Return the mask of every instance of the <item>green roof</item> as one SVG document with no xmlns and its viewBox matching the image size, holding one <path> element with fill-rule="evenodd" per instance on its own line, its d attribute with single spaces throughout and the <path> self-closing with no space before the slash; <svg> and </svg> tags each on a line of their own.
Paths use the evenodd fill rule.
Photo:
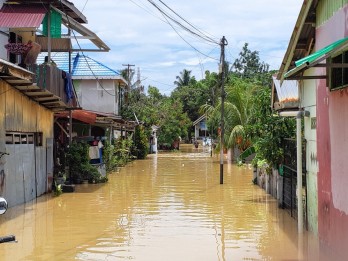
<svg viewBox="0 0 348 261">
<path fill-rule="evenodd" d="M 334 42 L 327 46 L 315 52 L 310 55 L 303 58 L 295 62 L 296 67 L 284 74 L 284 78 L 287 78 L 298 73 L 299 72 L 309 67 L 313 66 L 314 62 L 316 64 L 320 62 L 325 59 L 342 47 L 346 47 L 346 45 L 348 42 L 348 37 L 347 37 L 345 38 L 344 38 Z"/>
<path fill-rule="evenodd" d="M 348 41 L 348 37 L 339 40 L 327 46 L 308 56 L 296 61 L 295 63 L 296 67 L 297 67 L 305 63 L 309 63 L 313 62 L 322 56 L 330 54 L 338 48 L 343 44 Z"/>
</svg>

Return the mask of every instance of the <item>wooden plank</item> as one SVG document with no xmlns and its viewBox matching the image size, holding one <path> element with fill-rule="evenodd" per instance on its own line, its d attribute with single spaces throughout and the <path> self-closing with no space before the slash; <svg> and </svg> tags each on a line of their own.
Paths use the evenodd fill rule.
<svg viewBox="0 0 348 261">
<path fill-rule="evenodd" d="M 36 96 L 45 96 L 45 95 L 49 96 L 49 95 L 53 96 L 53 94 L 52 94 L 47 91 L 42 91 L 42 90 L 40 91 L 29 91 L 25 93 L 26 95 L 31 97 Z"/>
<path fill-rule="evenodd" d="M 37 98 L 35 100 L 39 102 L 52 101 L 60 101 L 60 98 L 59 98 L 55 96 L 51 96 L 47 97 L 43 97 Z"/>
<path fill-rule="evenodd" d="M 31 84 L 32 82 L 27 80 L 19 79 L 5 79 L 5 81 L 12 85 L 21 84 Z"/>
<path fill-rule="evenodd" d="M 22 86 L 18 85 L 13 87 L 15 87 L 15 88 L 21 91 L 26 91 L 26 90 L 30 91 L 31 90 L 39 90 L 40 88 L 38 86 L 34 85 L 24 85 Z"/>
</svg>

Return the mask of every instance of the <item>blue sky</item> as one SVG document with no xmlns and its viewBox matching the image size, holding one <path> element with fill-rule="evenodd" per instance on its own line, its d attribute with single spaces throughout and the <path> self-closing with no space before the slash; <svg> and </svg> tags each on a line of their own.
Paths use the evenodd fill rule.
<svg viewBox="0 0 348 261">
<path fill-rule="evenodd" d="M 220 47 L 196 38 L 176 26 L 176 31 L 168 24 L 160 13 L 146 0 L 72 0 L 76 7 L 84 13 L 88 20 L 86 27 L 95 32 L 112 50 L 107 53 L 84 53 L 89 56 L 116 70 L 125 68 L 122 64 L 135 64 L 135 70 L 140 69 L 142 83 L 146 89 L 149 84 L 155 86 L 163 93 L 169 95 L 174 88 L 175 77 L 184 69 L 191 70 L 193 75 L 199 80 L 204 76 L 204 70 L 217 71 L 220 52 Z M 249 49 L 259 51 L 261 60 L 269 64 L 271 69 L 278 69 L 282 60 L 302 4 L 304 0 L 242 0 L 203 0 L 199 1 L 169 0 L 162 1 L 186 20 L 217 41 L 225 36 L 228 42 L 226 49 L 226 60 L 232 62 L 237 58 L 245 42 L 249 43 Z M 152 0 L 157 4 L 163 7 L 158 0 Z M 191 45 L 200 52 L 194 50 Z M 189 44 L 182 39 L 183 37 Z"/>
</svg>

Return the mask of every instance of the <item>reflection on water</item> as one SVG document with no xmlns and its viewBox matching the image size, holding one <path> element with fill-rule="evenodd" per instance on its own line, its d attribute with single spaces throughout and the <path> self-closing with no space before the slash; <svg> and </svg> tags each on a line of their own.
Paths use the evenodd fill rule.
<svg viewBox="0 0 348 261">
<path fill-rule="evenodd" d="M 277 207 L 277 202 L 257 186 L 252 185 L 252 169 L 225 164 L 224 185 L 219 185 L 219 157 L 211 157 L 208 148 L 193 149 L 192 145 L 181 145 L 181 152 L 163 153 L 148 156 L 146 160 L 135 161 L 119 171 L 110 175 L 108 184 L 78 186 L 75 193 L 67 193 L 55 198 L 50 195 L 42 197 L 32 203 L 12 208 L 4 215 L 0 217 L 0 235 L 15 234 L 18 240 L 18 244 L 0 244 L 0 260 L 168 260 L 319 260 L 316 240 L 306 233 L 302 237 L 298 238 L 296 221 L 290 218 L 288 214 Z"/>
</svg>

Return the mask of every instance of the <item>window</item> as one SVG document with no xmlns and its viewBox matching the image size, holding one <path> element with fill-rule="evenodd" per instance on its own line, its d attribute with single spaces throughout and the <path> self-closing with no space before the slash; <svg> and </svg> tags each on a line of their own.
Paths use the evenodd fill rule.
<svg viewBox="0 0 348 261">
<path fill-rule="evenodd" d="M 332 58 L 331 59 L 331 63 L 336 64 L 342 64 L 342 67 L 338 68 L 331 68 L 330 71 L 330 90 L 335 90 L 340 89 L 346 87 L 348 87 L 348 68 L 344 68 L 344 64 L 348 64 L 348 51 L 345 52 Z"/>
<path fill-rule="evenodd" d="M 6 134 L 6 144 L 14 144 L 14 139 L 13 134 L 7 133 Z"/>
<path fill-rule="evenodd" d="M 27 134 L 21 134 L 21 144 L 27 144 L 28 142 Z"/>
<path fill-rule="evenodd" d="M 6 132 L 6 144 L 34 144 L 34 134 L 32 133 L 22 133 L 10 132 Z M 41 144 L 42 142 L 42 133 L 40 133 L 39 134 L 40 137 L 40 134 L 41 134 L 41 138 L 38 138 L 41 140 Z M 39 145 L 39 146 L 43 146 L 41 145 L 43 144 Z"/>
</svg>

